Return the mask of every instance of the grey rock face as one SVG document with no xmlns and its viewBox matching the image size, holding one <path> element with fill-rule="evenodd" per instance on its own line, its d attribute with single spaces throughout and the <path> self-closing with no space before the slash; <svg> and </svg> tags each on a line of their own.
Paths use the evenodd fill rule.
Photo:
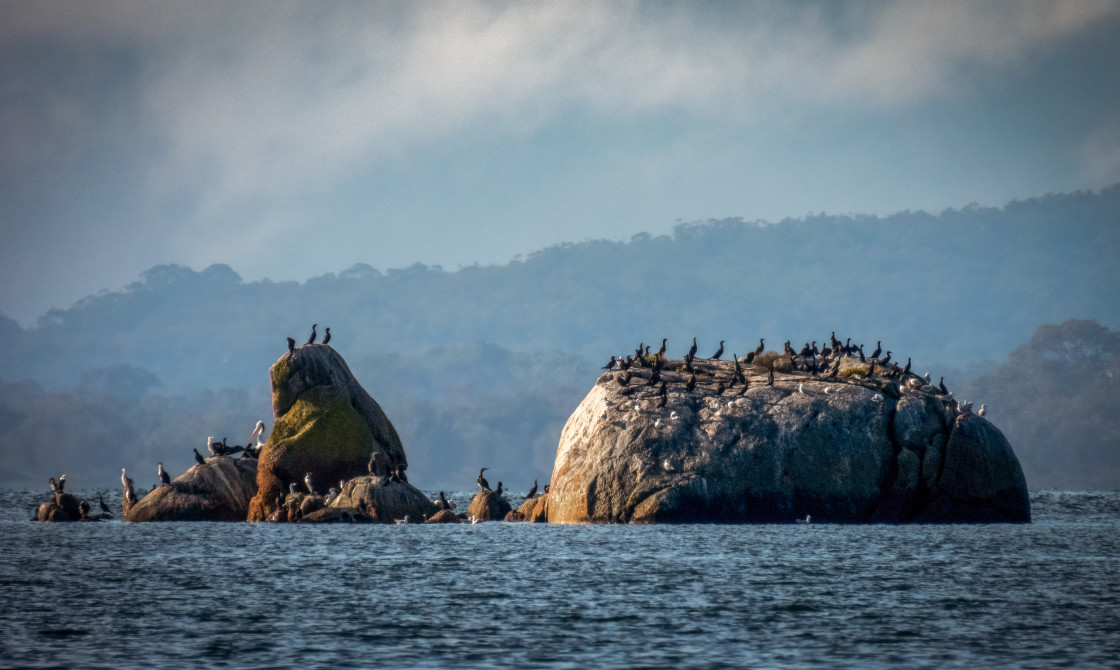
<svg viewBox="0 0 1120 670">
<path fill-rule="evenodd" d="M 1017 460 L 999 430 L 974 414 L 956 418 L 946 399 L 928 390 L 899 390 L 899 381 L 876 376 L 866 379 L 857 359 L 846 359 L 837 379 L 816 378 L 802 372 L 777 372 L 773 386 L 767 385 L 767 375 L 748 370 L 749 390 L 740 396 L 740 386 L 719 392 L 733 376 L 733 362 L 695 361 L 696 387 L 691 393 L 685 388 L 688 374 L 672 361 L 662 373 L 667 389 L 665 407 L 658 407 L 657 385 L 646 385 L 649 370 L 632 370 L 629 384 L 618 384 L 620 372 L 605 372 L 570 418 L 563 430 L 551 479 L 548 522 L 635 522 L 788 521 L 811 514 L 815 520 L 848 522 L 932 520 L 941 521 L 1030 521 L 1025 482 Z"/>
<path fill-rule="evenodd" d="M 248 458 L 236 459 L 226 456 L 207 457 L 205 464 L 193 466 L 169 484 L 159 486 L 125 510 L 124 520 L 134 522 L 157 521 L 245 521 L 251 498 L 257 493 L 257 461 Z"/>
</svg>

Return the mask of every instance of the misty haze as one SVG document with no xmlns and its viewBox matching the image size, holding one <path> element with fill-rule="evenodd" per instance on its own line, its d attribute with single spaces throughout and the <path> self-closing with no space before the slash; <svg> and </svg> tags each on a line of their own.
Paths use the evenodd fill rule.
<svg viewBox="0 0 1120 670">
<path fill-rule="evenodd" d="M 1107 667 L 1116 664 L 1120 562 L 1120 0 L 625 2 L 479 0 L 373 3 L 243 0 L 233 3 L 162 3 L 149 0 L 7 0 L 0 7 L 0 602 L 0 667 L 863 668 Z"/>
</svg>

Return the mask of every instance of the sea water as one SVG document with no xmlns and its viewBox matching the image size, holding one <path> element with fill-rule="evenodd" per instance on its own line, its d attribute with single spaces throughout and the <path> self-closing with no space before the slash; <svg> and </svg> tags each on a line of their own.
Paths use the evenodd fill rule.
<svg viewBox="0 0 1120 670">
<path fill-rule="evenodd" d="M 496 523 L 449 525 L 288 525 L 225 523 L 40 523 L 29 521 L 44 494 L 3 490 L 0 494 L 0 667 L 120 668 L 124 667 L 659 668 L 788 667 L 801 668 L 985 668 L 1120 667 L 1120 493 L 1032 493 L 1033 523 L 968 525 L 778 525 L 569 526 Z"/>
</svg>

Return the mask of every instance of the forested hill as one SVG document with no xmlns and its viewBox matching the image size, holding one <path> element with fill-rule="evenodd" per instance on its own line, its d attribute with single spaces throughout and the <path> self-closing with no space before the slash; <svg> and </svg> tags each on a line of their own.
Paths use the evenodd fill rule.
<svg viewBox="0 0 1120 670">
<path fill-rule="evenodd" d="M 470 267 L 451 272 L 420 265 L 383 273 L 364 265 L 302 282 L 243 282 L 233 269 L 219 264 L 198 272 L 179 266 L 155 266 L 133 285 L 86 298 L 69 309 L 48 311 L 34 328 L 23 331 L 10 321 L 0 325 L 8 350 L 0 362 L 0 379 L 32 378 L 48 386 L 70 385 L 91 369 L 123 363 L 152 372 L 163 385 L 176 389 L 243 387 L 264 383 L 266 367 L 283 351 L 286 335 L 303 342 L 313 321 L 332 328 L 335 344 L 344 355 L 410 354 L 485 341 L 519 353 L 566 352 L 600 364 L 611 355 L 668 336 L 671 354 L 682 355 L 695 335 L 706 350 L 726 338 L 729 351 L 746 352 L 762 336 L 779 348 L 787 337 L 796 344 L 827 338 L 830 330 L 873 347 L 879 339 L 898 356 L 913 356 L 917 366 L 954 365 L 1003 357 L 1043 323 L 1090 317 L 1114 328 L 1120 320 L 1120 184 L 1102 192 L 1047 196 L 994 208 L 973 207 L 934 214 L 906 212 L 887 217 L 819 216 L 768 224 L 728 220 L 678 226 L 672 236 L 637 235 L 628 242 L 591 241 L 548 248 L 504 266 Z"/>
<path fill-rule="evenodd" d="M 232 268 L 216 264 L 200 272 L 177 266 L 154 266 L 132 285 L 86 298 L 67 310 L 51 310 L 30 330 L 0 316 L 0 486 L 24 485 L 68 472 L 77 486 L 114 485 L 123 466 L 153 481 L 157 461 L 180 473 L 209 434 L 242 441 L 258 418 L 270 421 L 268 368 L 286 350 L 285 336 L 304 343 L 314 322 L 332 329 L 332 344 L 393 421 L 409 455 L 410 477 L 424 487 L 469 488 L 483 465 L 514 489 L 527 489 L 534 477 L 547 482 L 562 425 L 610 357 L 669 337 L 669 355 L 678 359 L 697 336 L 704 357 L 727 339 L 727 353 L 746 354 L 765 336 L 770 347 L 826 340 L 831 331 L 874 349 L 878 339 L 901 362 L 912 356 L 916 372 L 930 371 L 954 386 L 982 371 L 974 362 L 1002 362 L 1042 324 L 1088 318 L 1115 330 L 1120 319 L 1120 185 L 1101 192 L 1049 196 L 992 208 L 874 217 L 821 216 L 770 224 L 728 220 L 678 226 L 671 236 L 637 235 L 628 242 L 591 241 L 552 247 L 503 266 L 470 267 L 451 272 L 419 265 L 383 273 L 364 265 L 302 282 L 242 281 Z M 1056 476 L 1049 443 L 1015 433 L 1031 486 L 1057 482 L 1070 487 L 1120 485 L 1114 456 L 1105 469 L 1090 457 Z M 1013 418 L 1003 408 L 1025 407 L 1015 376 L 995 373 L 974 389 L 976 402 L 994 398 L 993 422 Z M 1115 410 L 1087 420 L 1116 426 Z M 1107 445 L 1085 451 L 1096 459 L 1112 453 Z"/>
</svg>

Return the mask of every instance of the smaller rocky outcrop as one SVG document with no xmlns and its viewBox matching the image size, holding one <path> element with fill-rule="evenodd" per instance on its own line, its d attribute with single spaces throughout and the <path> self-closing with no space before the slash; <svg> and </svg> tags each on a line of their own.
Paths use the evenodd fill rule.
<svg viewBox="0 0 1120 670">
<path fill-rule="evenodd" d="M 82 520 L 83 516 L 80 510 L 81 499 L 74 495 L 67 493 L 58 493 L 53 500 L 42 503 L 38 509 L 37 517 L 40 522 L 66 522 Z"/>
<path fill-rule="evenodd" d="M 196 464 L 167 485 L 160 485 L 135 503 L 125 507 L 124 520 L 134 522 L 171 521 L 244 521 L 248 512 L 249 503 L 256 492 L 257 462 L 249 458 L 234 459 L 228 456 L 212 456 L 203 464 Z"/>
<path fill-rule="evenodd" d="M 504 520 L 506 516 L 512 509 L 510 503 L 494 491 L 487 489 L 479 491 L 472 500 L 467 511 L 467 516 L 480 522 Z"/>
<path fill-rule="evenodd" d="M 512 510 L 505 516 L 505 521 L 514 522 L 528 522 L 532 520 L 534 515 L 535 510 L 541 500 L 541 497 L 536 496 L 531 498 L 527 498 L 517 510 Z M 547 523 L 547 515 L 543 520 Z"/>
<path fill-rule="evenodd" d="M 405 482 L 393 482 L 382 476 L 367 475 L 355 478 L 345 483 L 340 493 L 331 503 L 331 508 L 365 508 L 372 517 L 384 524 L 406 519 L 417 522 L 434 515 L 440 510 L 419 490 Z"/>
</svg>

